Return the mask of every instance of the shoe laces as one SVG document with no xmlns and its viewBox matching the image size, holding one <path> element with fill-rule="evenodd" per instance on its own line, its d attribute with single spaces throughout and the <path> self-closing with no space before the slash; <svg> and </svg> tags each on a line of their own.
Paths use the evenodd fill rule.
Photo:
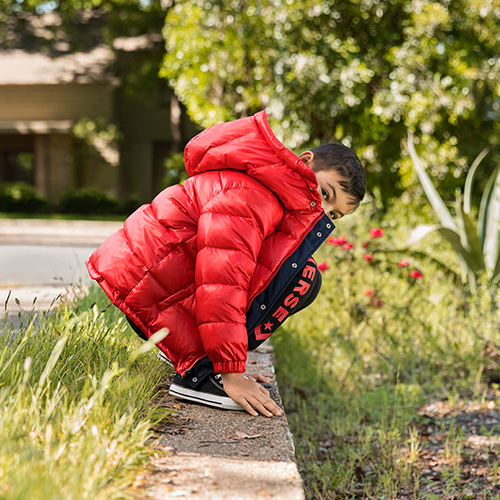
<svg viewBox="0 0 500 500">
<path fill-rule="evenodd" d="M 216 382 L 222 387 L 223 387 L 223 383 L 221 374 L 219 373 L 214 373 L 213 377 Z"/>
</svg>

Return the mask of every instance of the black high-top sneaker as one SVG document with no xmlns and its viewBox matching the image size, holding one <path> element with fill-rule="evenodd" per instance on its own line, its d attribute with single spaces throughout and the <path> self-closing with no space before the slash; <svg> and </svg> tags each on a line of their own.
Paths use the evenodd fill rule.
<svg viewBox="0 0 500 500">
<path fill-rule="evenodd" d="M 223 386 L 222 378 L 220 373 L 212 373 L 195 389 L 191 388 L 187 382 L 177 373 L 172 384 L 169 389 L 169 393 L 174 396 L 179 398 L 222 409 L 237 410 L 244 410 L 244 408 L 229 397 L 224 391 Z"/>
</svg>

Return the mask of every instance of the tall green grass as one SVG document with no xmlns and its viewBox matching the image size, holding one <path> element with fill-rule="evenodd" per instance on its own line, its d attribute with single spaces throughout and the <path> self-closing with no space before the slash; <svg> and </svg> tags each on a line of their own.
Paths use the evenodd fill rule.
<svg viewBox="0 0 500 500">
<path fill-rule="evenodd" d="M 3 332 L 0 336 L 0 499 L 110 499 L 131 497 L 130 486 L 139 467 L 147 463 L 150 450 L 148 443 L 152 437 L 152 425 L 169 415 L 168 409 L 162 413 L 154 405 L 155 395 L 165 373 L 165 364 L 157 361 L 154 352 L 135 357 L 141 342 L 127 326 L 123 316 L 109 301 L 97 286 L 92 285 L 89 292 L 71 303 L 67 303 L 51 314 L 41 314 L 37 325 L 32 311 L 18 313 L 23 321 L 17 333 L 7 314 L 2 322 Z"/>
<path fill-rule="evenodd" d="M 492 373 L 488 349 L 498 350 L 500 343 L 500 288 L 486 282 L 480 283 L 476 295 L 467 294 L 446 271 L 433 261 L 390 252 L 403 246 L 401 235 L 410 233 L 389 218 L 384 220 L 384 236 L 371 239 L 365 213 L 361 210 L 349 221 L 341 221 L 335 238 L 344 235 L 354 248 L 325 244 L 315 257 L 324 262 L 330 267 L 323 273 L 323 289 L 313 305 L 287 321 L 286 326 L 272 338 L 277 360 L 276 369 L 282 395 L 296 443 L 298 461 L 305 480 L 307 499 L 388 498 L 427 498 L 416 463 L 421 444 L 413 423 L 419 420 L 419 408 L 426 402 L 465 395 L 481 399 L 489 384 L 500 372 Z M 431 250 L 438 260 L 457 265 L 445 246 L 434 239 Z M 458 449 L 460 436 L 450 435 L 449 449 Z M 446 485 L 453 491 L 453 469 L 450 469 Z M 414 268 L 423 274 L 423 279 L 410 276 Z M 407 257 L 411 265 L 399 267 L 402 257 Z M 369 253 L 373 260 L 364 259 Z"/>
</svg>

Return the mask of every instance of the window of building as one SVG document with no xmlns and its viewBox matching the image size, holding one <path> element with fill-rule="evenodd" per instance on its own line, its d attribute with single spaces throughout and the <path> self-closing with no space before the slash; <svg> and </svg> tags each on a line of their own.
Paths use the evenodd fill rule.
<svg viewBox="0 0 500 500">
<path fill-rule="evenodd" d="M 34 176 L 35 166 L 34 141 L 32 136 L 11 135 L 2 135 L 0 138 L 0 182 L 11 182 L 22 181 L 27 183 L 34 184 L 35 180 Z"/>
</svg>

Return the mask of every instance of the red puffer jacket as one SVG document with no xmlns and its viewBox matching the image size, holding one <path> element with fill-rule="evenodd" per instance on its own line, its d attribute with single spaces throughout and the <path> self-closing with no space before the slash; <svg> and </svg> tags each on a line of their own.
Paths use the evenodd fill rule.
<svg viewBox="0 0 500 500">
<path fill-rule="evenodd" d="M 150 204 L 142 206 L 125 221 L 124 226 L 110 237 L 94 252 L 86 263 L 90 276 L 97 281 L 114 304 L 139 326 L 148 337 L 164 326 L 171 331 L 158 345 L 182 375 L 206 354 L 213 361 L 215 372 L 245 372 L 247 356 L 247 335 L 245 315 L 253 299 L 265 289 L 282 264 L 297 248 L 323 214 L 314 172 L 294 154 L 283 146 L 270 130 L 265 111 L 254 116 L 218 125 L 204 131 L 190 141 L 185 150 L 186 170 L 191 177 L 182 184 L 164 189 Z"/>
</svg>

